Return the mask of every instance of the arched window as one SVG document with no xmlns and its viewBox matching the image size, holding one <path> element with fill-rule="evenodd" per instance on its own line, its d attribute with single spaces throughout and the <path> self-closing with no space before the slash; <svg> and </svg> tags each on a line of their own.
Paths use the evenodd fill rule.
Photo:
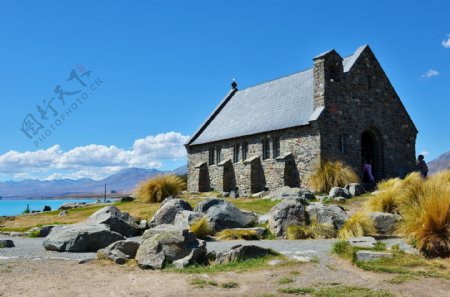
<svg viewBox="0 0 450 297">
<path fill-rule="evenodd" d="M 215 150 L 214 148 L 210 148 L 209 151 L 209 165 L 214 165 L 215 163 Z"/>
<path fill-rule="evenodd" d="M 273 157 L 274 159 L 280 156 L 280 138 L 278 137 L 276 138 L 274 138 L 272 142 L 273 150 Z"/>
<path fill-rule="evenodd" d="M 243 143 L 242 148 L 242 159 L 245 160 L 248 158 L 248 143 Z"/>
<path fill-rule="evenodd" d="M 234 150 L 233 159 L 234 163 L 236 163 L 240 161 L 240 146 L 241 145 L 237 144 L 234 146 Z"/>
<path fill-rule="evenodd" d="M 262 154 L 263 160 L 271 158 L 270 157 L 270 142 L 268 138 L 264 138 L 262 142 Z"/>
</svg>

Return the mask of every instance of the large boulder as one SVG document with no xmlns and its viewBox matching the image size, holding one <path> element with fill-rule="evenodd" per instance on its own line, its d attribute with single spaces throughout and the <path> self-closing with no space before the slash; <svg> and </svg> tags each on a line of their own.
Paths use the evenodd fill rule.
<svg viewBox="0 0 450 297">
<path fill-rule="evenodd" d="M 311 220 L 315 220 L 319 224 L 325 224 L 332 225 L 338 231 L 344 224 L 348 217 L 346 213 L 340 206 L 334 205 L 325 205 L 321 203 L 317 202 L 318 203 L 312 203 L 307 206 L 306 210 L 308 213 Z"/>
<path fill-rule="evenodd" d="M 177 213 L 174 220 L 174 225 L 182 229 L 189 229 L 191 225 L 203 217 L 203 214 L 201 213 L 196 212 L 187 210 L 184 210 Z"/>
<path fill-rule="evenodd" d="M 166 263 L 171 263 L 184 258 L 189 264 L 196 263 L 201 263 L 205 261 L 206 257 L 206 245 L 204 241 L 196 239 L 194 234 L 185 229 L 184 230 L 173 225 L 162 224 L 146 231 L 143 236 L 141 245 L 140 246 L 135 257 L 140 267 L 146 269 L 160 269 L 164 267 Z"/>
<path fill-rule="evenodd" d="M 387 235 L 391 235 L 394 230 L 396 220 L 396 216 L 395 215 L 390 213 L 376 212 L 371 212 L 370 211 L 369 216 L 372 220 L 374 224 L 375 229 L 376 229 L 378 234 Z"/>
<path fill-rule="evenodd" d="M 58 210 L 66 210 L 78 208 L 86 206 L 88 204 L 85 202 L 79 202 L 75 203 L 67 202 L 69 203 L 65 203 L 58 208 Z"/>
<path fill-rule="evenodd" d="M 205 203 L 195 210 L 202 210 L 208 219 L 208 221 L 212 229 L 216 231 L 220 231 L 226 229 L 235 228 L 239 228 L 251 226 L 257 222 L 257 218 L 256 214 L 249 212 L 243 212 L 233 204 L 227 201 L 219 199 L 209 199 Z"/>
<path fill-rule="evenodd" d="M 118 264 L 123 264 L 127 261 L 134 258 L 138 249 L 140 245 L 138 242 L 127 240 L 121 240 L 111 244 L 105 248 L 97 251 L 97 258 L 107 258 L 113 261 Z"/>
<path fill-rule="evenodd" d="M 255 245 L 235 245 L 228 251 L 221 252 L 217 254 L 215 262 L 217 264 L 221 264 L 230 262 L 234 262 L 243 261 L 249 259 L 257 258 L 262 257 L 269 255 L 276 255 L 276 253 L 270 249 L 263 248 Z"/>
<path fill-rule="evenodd" d="M 377 242 L 375 239 L 375 238 L 368 236 L 362 236 L 364 237 L 359 237 L 351 238 L 347 239 L 347 242 L 351 245 L 355 247 L 362 248 L 372 248 L 376 246 Z"/>
<path fill-rule="evenodd" d="M 284 236 L 286 231 L 289 226 L 293 225 L 297 225 L 306 226 L 309 222 L 309 216 L 306 210 L 307 203 L 305 199 L 299 198 L 295 199 L 287 199 L 276 205 L 270 210 L 269 215 L 269 228 L 272 232 L 272 233 L 278 237 Z"/>
<path fill-rule="evenodd" d="M 302 189 L 297 187 L 292 188 L 288 186 L 284 186 L 270 192 L 270 197 L 278 199 L 293 198 L 304 198 L 310 200 L 314 199 L 315 197 L 312 191 L 306 189 Z"/>
<path fill-rule="evenodd" d="M 387 252 L 383 252 L 367 250 L 359 250 L 361 251 L 357 251 L 355 256 L 357 261 L 370 261 L 377 260 L 385 258 L 391 258 L 395 255 L 393 253 Z"/>
<path fill-rule="evenodd" d="M 140 231 L 139 226 L 134 218 L 125 212 L 122 213 L 117 207 L 113 206 L 106 206 L 96 212 L 89 217 L 86 222 L 89 224 L 101 224 L 107 226 L 110 230 L 118 233 L 124 236 L 129 237 L 137 235 Z"/>
<path fill-rule="evenodd" d="M 352 196 L 349 191 L 348 189 L 344 188 L 337 187 L 333 187 L 330 191 L 329 194 L 329 198 L 331 199 L 337 197 L 351 198 Z"/>
<path fill-rule="evenodd" d="M 213 198 L 208 198 L 198 203 L 194 209 L 195 212 L 204 213 L 206 213 L 210 207 L 212 207 L 219 204 L 225 203 L 225 200 L 221 199 Z"/>
<path fill-rule="evenodd" d="M 345 189 L 347 189 L 351 195 L 352 196 L 357 196 L 361 195 L 365 193 L 365 190 L 363 186 L 358 183 L 351 183 L 347 185 L 346 184 Z"/>
<path fill-rule="evenodd" d="M 110 230 L 106 225 L 100 224 L 79 223 L 77 224 L 54 227 L 43 243 L 44 248 L 48 250 L 63 252 L 96 252 L 100 249 L 104 248 L 114 242 L 125 239 L 125 237 L 118 233 Z"/>
<path fill-rule="evenodd" d="M 155 214 L 150 223 L 150 226 L 157 226 L 163 224 L 173 224 L 176 216 L 178 212 L 185 210 L 192 211 L 191 205 L 187 202 L 181 199 L 168 198 L 163 201 L 159 210 Z"/>
</svg>

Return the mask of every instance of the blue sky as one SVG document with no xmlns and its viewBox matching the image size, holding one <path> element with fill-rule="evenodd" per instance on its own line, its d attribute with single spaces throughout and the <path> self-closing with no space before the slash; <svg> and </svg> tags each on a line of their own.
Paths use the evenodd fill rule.
<svg viewBox="0 0 450 297">
<path fill-rule="evenodd" d="M 241 88 L 311 67 L 312 57 L 333 47 L 343 56 L 351 54 L 360 45 L 369 43 L 419 130 L 416 152 L 426 151 L 428 161 L 450 149 L 450 83 L 450 40 L 449 1 L 377 1 L 371 4 L 360 1 L 233 1 L 1 1 L 0 5 L 0 136 L 0 180 L 29 178 L 88 177 L 99 178 L 125 167 L 133 166 L 150 168 L 171 169 L 185 163 L 185 153 L 182 144 L 198 127 L 228 90 L 232 78 L 236 78 Z M 30 114 L 44 126 L 54 122 L 53 112 L 47 108 L 47 120 L 41 120 L 37 107 L 47 105 L 53 97 L 52 105 L 59 116 L 79 98 L 77 108 L 37 146 L 20 129 L 26 116 Z M 84 80 L 85 88 L 75 79 L 67 81 L 72 70 Z M 60 100 L 54 90 L 58 84 L 65 93 Z M 101 82 L 95 90 L 89 88 L 96 80 Z M 83 91 L 88 95 L 88 99 L 79 99 Z"/>
</svg>

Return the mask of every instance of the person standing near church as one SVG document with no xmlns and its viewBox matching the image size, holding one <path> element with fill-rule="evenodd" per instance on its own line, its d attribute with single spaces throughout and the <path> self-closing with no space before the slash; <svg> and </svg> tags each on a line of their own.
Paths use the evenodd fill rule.
<svg viewBox="0 0 450 297">
<path fill-rule="evenodd" d="M 428 173 L 428 168 L 423 155 L 419 155 L 417 161 L 417 171 L 419 171 L 422 177 L 422 178 L 426 178 Z"/>
</svg>

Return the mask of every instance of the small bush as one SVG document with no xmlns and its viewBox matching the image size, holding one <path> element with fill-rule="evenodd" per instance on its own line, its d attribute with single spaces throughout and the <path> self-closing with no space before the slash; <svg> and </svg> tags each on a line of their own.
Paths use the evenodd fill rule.
<svg viewBox="0 0 450 297">
<path fill-rule="evenodd" d="M 190 232 L 194 233 L 195 234 L 197 238 L 203 239 L 210 235 L 214 235 L 214 231 L 211 227 L 208 221 L 207 217 L 202 217 L 202 218 L 193 223 L 190 227 Z"/>
<path fill-rule="evenodd" d="M 289 240 L 306 239 L 324 239 L 333 238 L 336 236 L 336 232 L 333 226 L 329 225 L 322 224 L 318 224 L 314 221 L 312 221 L 311 224 L 305 227 L 301 226 L 292 225 L 287 228 L 287 237 Z"/>
<path fill-rule="evenodd" d="M 166 197 L 177 195 L 181 190 L 185 188 L 185 184 L 182 179 L 178 176 L 174 175 L 159 175 L 144 182 L 139 185 L 135 192 L 138 199 L 145 202 L 153 203 L 162 202 Z"/>
<path fill-rule="evenodd" d="M 315 168 L 313 172 L 310 177 L 310 184 L 313 189 L 318 192 L 329 192 L 332 187 L 342 187 L 350 183 L 358 182 L 359 178 L 352 168 L 339 161 L 332 162 L 328 161 L 323 161 L 318 164 Z"/>
<path fill-rule="evenodd" d="M 342 239 L 346 239 L 354 237 L 358 237 L 373 234 L 377 232 L 374 227 L 373 222 L 367 215 L 361 212 L 357 212 L 351 217 L 347 220 L 342 228 L 338 233 L 338 237 Z"/>
<path fill-rule="evenodd" d="M 441 178 L 446 178 L 444 173 L 442 176 L 438 176 L 425 182 L 422 191 L 417 193 L 417 197 L 409 203 L 405 203 L 400 210 L 403 219 L 400 225 L 400 231 L 404 234 L 413 235 L 417 240 L 417 247 L 426 255 L 432 257 L 445 257 L 450 256 L 450 187 L 448 183 L 441 183 Z"/>
</svg>

